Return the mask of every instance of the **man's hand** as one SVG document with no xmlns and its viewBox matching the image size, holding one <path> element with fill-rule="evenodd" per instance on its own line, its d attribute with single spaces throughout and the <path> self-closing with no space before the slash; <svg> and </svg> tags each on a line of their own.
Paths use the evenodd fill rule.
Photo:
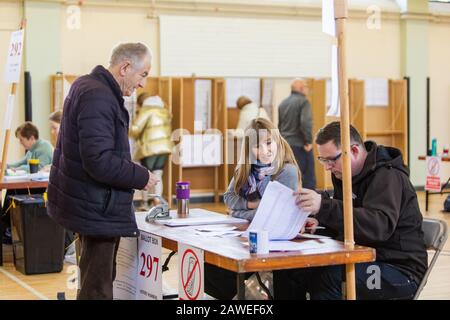
<svg viewBox="0 0 450 320">
<path fill-rule="evenodd" d="M 310 234 L 314 234 L 316 230 L 316 229 L 319 225 L 319 221 L 317 219 L 310 217 L 308 217 L 302 230 L 301 229 L 301 233 L 309 232 Z"/>
<path fill-rule="evenodd" d="M 257 209 L 260 203 L 260 200 L 256 200 L 258 201 L 248 201 L 247 204 L 247 208 L 250 209 Z"/>
<path fill-rule="evenodd" d="M 308 152 L 312 150 L 313 145 L 311 144 L 305 144 L 303 147 L 306 152 Z"/>
<path fill-rule="evenodd" d="M 156 185 L 159 181 L 159 180 L 156 175 L 155 175 L 149 171 L 148 170 L 149 176 L 149 178 L 147 184 L 144 188 L 144 190 L 148 190 L 152 187 Z"/>
<path fill-rule="evenodd" d="M 322 196 L 316 192 L 316 191 L 304 188 L 302 188 L 300 192 L 294 192 L 294 194 L 297 198 L 296 199 L 296 205 L 303 210 L 311 213 L 313 215 L 320 211 Z"/>
</svg>

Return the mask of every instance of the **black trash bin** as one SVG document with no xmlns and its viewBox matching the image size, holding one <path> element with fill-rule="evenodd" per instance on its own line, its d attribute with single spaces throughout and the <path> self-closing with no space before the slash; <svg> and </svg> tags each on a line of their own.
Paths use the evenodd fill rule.
<svg viewBox="0 0 450 320">
<path fill-rule="evenodd" d="M 24 274 L 34 274 L 60 272 L 63 268 L 64 254 L 64 244 L 65 230 L 48 216 L 44 200 L 42 195 L 16 195 L 11 197 L 15 204 L 12 209 L 11 214 L 11 225 L 14 259 L 14 263 L 17 270 Z"/>
</svg>

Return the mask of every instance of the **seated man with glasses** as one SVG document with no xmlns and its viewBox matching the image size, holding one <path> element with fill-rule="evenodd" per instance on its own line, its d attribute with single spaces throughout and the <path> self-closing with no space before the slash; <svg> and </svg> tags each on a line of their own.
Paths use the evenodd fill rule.
<svg viewBox="0 0 450 320">
<path fill-rule="evenodd" d="M 422 219 L 415 190 L 409 179 L 409 169 L 404 165 L 401 153 L 398 149 L 378 145 L 372 141 L 363 142 L 357 130 L 351 125 L 350 132 L 351 146 L 350 153 L 351 163 L 354 230 L 354 239 L 357 244 L 376 248 L 376 261 L 372 263 L 363 263 L 355 265 L 357 299 L 412 299 L 414 296 L 427 268 L 427 254 L 421 229 Z M 340 128 L 340 122 L 333 122 L 320 129 L 316 137 L 316 142 L 319 155 L 318 159 L 332 175 L 334 194 L 333 198 L 308 189 L 303 189 L 297 194 L 297 205 L 304 210 L 310 212 L 334 239 L 344 241 L 342 172 L 343 168 Z M 339 265 L 326 267 L 280 271 L 274 274 L 275 299 L 305 299 L 305 293 L 309 292 L 311 299 L 342 299 L 342 281 L 345 281 L 345 266 Z"/>
</svg>

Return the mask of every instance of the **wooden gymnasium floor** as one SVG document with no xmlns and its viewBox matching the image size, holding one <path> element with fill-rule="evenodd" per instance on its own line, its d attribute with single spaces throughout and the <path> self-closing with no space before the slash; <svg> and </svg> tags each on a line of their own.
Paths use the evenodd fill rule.
<svg viewBox="0 0 450 320">
<path fill-rule="evenodd" d="M 11 246 L 4 245 L 5 262 L 3 267 L 0 267 L 0 300 L 21 299 L 29 300 L 44 299 L 57 299 L 58 292 L 64 292 L 66 299 L 75 299 L 76 291 L 73 287 L 73 283 L 70 281 L 73 276 L 73 266 L 69 264 L 65 264 L 64 269 L 61 273 L 26 276 L 16 271 L 12 262 L 12 251 Z M 442 252 L 429 278 L 428 282 L 421 295 L 420 299 L 450 299 L 450 239 L 446 244 L 444 253 Z M 441 210 L 445 196 L 435 195 L 430 198 L 430 210 L 423 216 L 437 218 L 446 220 L 450 227 L 450 213 L 442 213 Z M 170 270 L 164 274 L 164 281 L 170 292 L 176 291 L 177 287 L 176 263 L 177 257 L 174 256 L 169 266 Z M 225 212 L 225 206 L 222 204 L 202 204 L 195 207 L 201 207 L 219 212 Z M 419 198 L 422 211 L 423 213 L 425 200 L 424 193 L 420 191 Z M 168 255 L 167 250 L 163 254 Z"/>
</svg>

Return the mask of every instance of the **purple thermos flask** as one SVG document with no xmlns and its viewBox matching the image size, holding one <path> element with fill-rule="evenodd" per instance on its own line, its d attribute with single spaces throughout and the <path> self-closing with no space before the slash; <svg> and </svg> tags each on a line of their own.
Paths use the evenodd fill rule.
<svg viewBox="0 0 450 320">
<path fill-rule="evenodd" d="M 177 182 L 176 185 L 176 189 L 177 209 L 177 213 L 178 217 L 187 217 L 189 214 L 189 208 L 190 190 L 190 186 L 189 182 Z"/>
</svg>

